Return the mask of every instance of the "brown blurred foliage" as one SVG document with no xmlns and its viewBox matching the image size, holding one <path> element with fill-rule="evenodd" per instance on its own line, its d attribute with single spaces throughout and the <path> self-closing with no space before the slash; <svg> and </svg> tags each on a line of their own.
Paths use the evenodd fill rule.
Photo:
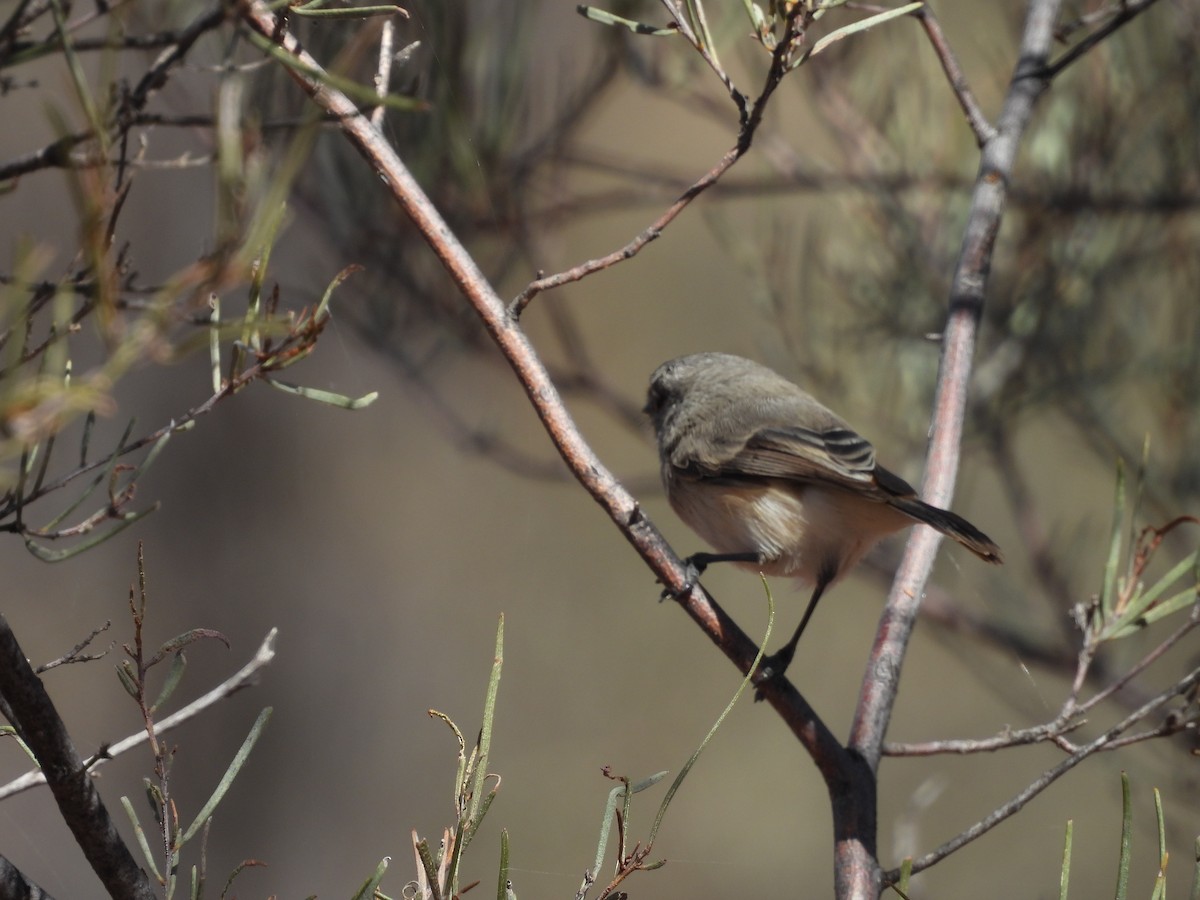
<svg viewBox="0 0 1200 900">
<path fill-rule="evenodd" d="M 671 616 L 647 612 L 658 590 L 588 505 L 581 504 L 470 310 L 367 168 L 222 9 L 183 4 L 74 7 L 20 0 L 0 11 L 0 180 L 1 446 L 10 617 L 30 657 L 55 658 L 107 617 L 123 621 L 134 539 L 146 537 L 150 572 L 162 571 L 163 632 L 211 623 L 247 649 L 274 623 L 284 630 L 278 678 L 231 712 L 239 722 L 181 736 L 180 795 L 196 811 L 261 705 L 281 712 L 213 831 L 215 879 L 250 855 L 278 865 L 238 883 L 260 892 L 347 891 L 385 854 L 407 859 L 408 828 L 444 825 L 455 750 L 413 723 L 431 705 L 477 708 L 496 611 L 509 613 L 510 712 L 501 705 L 496 767 L 509 779 L 491 817 L 508 805 L 522 896 L 572 893 L 589 859 L 605 792 L 595 768 L 677 769 L 734 687 L 730 673 Z M 1042 101 L 1015 171 L 981 329 L 960 506 L 1003 543 L 1010 563 L 1002 577 L 948 563 L 928 604 L 937 638 L 916 649 L 895 721 L 904 740 L 986 733 L 1045 719 L 1073 670 L 1080 636 L 1071 612 L 1099 591 L 1111 520 L 1114 460 L 1137 466 L 1149 437 L 1140 520 L 1159 524 L 1200 508 L 1196 407 L 1200 401 L 1200 169 L 1197 7 L 1161 1 L 1064 70 Z M 913 21 L 902 20 L 842 42 L 785 80 L 751 154 L 633 262 L 537 298 L 523 319 L 590 438 L 667 525 L 638 416 L 645 376 L 661 360 L 694 349 L 730 349 L 771 362 L 841 410 L 911 479 L 926 437 L 940 326 L 979 151 L 939 67 Z M 725 152 L 736 136 L 737 113 L 703 61 L 674 37 L 647 37 L 582 19 L 566 4 L 416 2 L 396 24 L 398 58 L 383 129 L 497 289 L 514 296 L 532 279 L 621 246 Z M 823 794 L 789 766 L 794 748 L 751 711 L 741 709 L 680 802 L 671 866 L 631 886 L 662 896 L 825 889 L 828 833 Z M 1076 891 L 1109 890 L 1119 790 L 1107 761 L 1022 815 L 1026 834 L 997 833 L 927 875 L 927 895 L 1051 892 L 1063 818 L 1088 817 L 1109 830 L 1077 837 Z M 896 776 L 879 815 L 884 856 L 922 851 L 973 821 L 1059 757 L 1046 747 L 1034 763 L 936 758 Z M 1005 87 L 1023 9 L 966 2 L 939 12 L 982 106 L 993 113 Z M 813 625 L 831 637 L 794 676 L 838 726 L 877 609 L 848 597 Z M 0 845 L 55 896 L 86 896 L 97 889 L 43 804 L 17 798 Z M 1193 735 L 1121 757 L 1145 797 L 1152 782 L 1165 789 L 1172 851 L 1182 870 L 1199 825 Z M 68 666 L 52 691 L 84 753 L 140 727 L 114 677 L 81 686 Z M 370 84 L 381 21 L 292 21 L 308 47 L 342 76 Z M 318 346 L 298 376 L 336 401 L 398 382 L 400 394 L 357 416 L 275 395 L 223 400 Z M 765 64 L 738 3 L 711 23 L 732 77 L 752 84 Z M 1111 702 L 1125 711 L 1197 663 L 1189 645 Z M 73 548 L 128 522 L 132 529 L 54 570 L 35 564 L 23 547 Z M 1097 656 L 1098 684 L 1141 657 L 1163 637 L 1149 631 Z M 114 809 L 150 766 L 114 763 L 103 790 Z M 136 464 L 187 421 L 198 434 L 169 441 L 135 501 Z M 314 315 L 328 284 L 351 263 L 365 267 L 335 293 L 332 320 Z M 876 554 L 864 593 L 879 596 L 899 548 Z M 1165 560 L 1195 549 L 1194 529 L 1167 535 Z M 1064 46 L 1090 24 L 1091 7 L 1060 23 Z M 623 3 L 614 12 L 663 25 L 655 5 Z M 212 661 L 194 663 L 195 690 L 228 674 Z M 757 595 L 758 585 L 720 573 L 722 595 Z M 95 492 L 63 528 L 54 519 L 94 481 Z M 224 384 L 212 382 L 207 350 L 216 339 Z M 6 773 L 29 768 L 23 755 L 6 749 Z M 133 518 L 162 496 L 166 508 L 136 525 Z"/>
</svg>

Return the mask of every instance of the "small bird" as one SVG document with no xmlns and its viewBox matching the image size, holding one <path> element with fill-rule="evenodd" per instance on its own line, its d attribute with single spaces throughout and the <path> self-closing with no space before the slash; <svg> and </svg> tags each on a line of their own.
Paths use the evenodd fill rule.
<svg viewBox="0 0 1200 900">
<path fill-rule="evenodd" d="M 879 539 L 915 523 L 924 523 L 949 536 L 988 563 L 1002 563 L 1001 551 L 989 537 L 958 515 L 923 502 L 906 481 L 876 463 L 874 448 L 843 420 L 803 390 L 759 363 L 726 353 L 700 353 L 667 361 L 652 374 L 645 411 L 655 427 L 663 480 L 669 501 L 678 516 L 713 547 L 716 553 L 697 553 L 686 560 L 698 577 L 711 562 L 732 561 L 765 574 L 794 576 L 814 587 L 809 603 L 793 636 L 781 650 L 763 660 L 756 682 L 781 676 L 793 658 L 797 644 L 825 589 L 845 575 Z"/>
</svg>

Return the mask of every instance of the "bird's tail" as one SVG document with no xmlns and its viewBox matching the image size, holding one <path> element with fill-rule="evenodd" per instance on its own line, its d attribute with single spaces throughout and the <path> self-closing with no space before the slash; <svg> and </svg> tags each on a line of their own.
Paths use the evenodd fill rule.
<svg viewBox="0 0 1200 900">
<path fill-rule="evenodd" d="M 954 513 L 931 505 L 914 497 L 897 497 L 889 501 L 891 505 L 914 519 L 930 526 L 945 535 L 955 540 L 985 561 L 996 564 L 1003 563 L 1003 558 L 1000 549 L 990 538 L 966 520 Z"/>
</svg>

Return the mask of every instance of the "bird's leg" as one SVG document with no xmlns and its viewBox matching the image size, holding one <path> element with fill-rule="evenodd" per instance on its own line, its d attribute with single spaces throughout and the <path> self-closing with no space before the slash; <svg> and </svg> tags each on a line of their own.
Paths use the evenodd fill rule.
<svg viewBox="0 0 1200 900">
<path fill-rule="evenodd" d="M 793 659 L 798 642 L 815 610 L 819 600 L 832 578 L 823 576 L 817 583 L 801 620 L 789 642 L 776 653 L 763 658 L 754 677 L 755 684 L 760 686 L 769 680 L 781 678 Z M 756 703 L 764 698 L 760 689 L 755 696 Z"/>
<path fill-rule="evenodd" d="M 660 597 L 663 601 L 668 597 L 680 598 L 689 592 L 709 565 L 716 562 L 737 562 L 758 563 L 762 561 L 759 554 L 755 552 L 725 553 L 720 554 L 700 552 L 684 558 L 683 562 L 687 573 L 683 587 L 676 592 L 665 588 Z"/>
</svg>

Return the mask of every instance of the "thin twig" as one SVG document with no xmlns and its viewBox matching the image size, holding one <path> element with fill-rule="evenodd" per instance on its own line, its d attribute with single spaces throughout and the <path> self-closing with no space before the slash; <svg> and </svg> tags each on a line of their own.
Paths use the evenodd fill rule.
<svg viewBox="0 0 1200 900">
<path fill-rule="evenodd" d="M 107 654 L 108 650 L 95 654 L 85 654 L 81 651 L 87 648 L 96 637 L 111 627 L 111 619 L 102 625 L 92 630 L 90 634 L 74 646 L 70 651 L 58 658 L 38 666 L 34 671 L 39 675 L 54 668 L 67 664 L 94 661 L 100 659 Z"/>
<path fill-rule="evenodd" d="M 1154 4 L 1158 0 L 1131 0 L 1119 4 L 1118 10 L 1112 19 L 1103 26 L 1091 33 L 1078 44 L 1068 50 L 1058 59 L 1046 67 L 1040 75 L 1051 80 L 1110 35 Z"/>
<path fill-rule="evenodd" d="M 255 685 L 259 671 L 272 662 L 275 656 L 275 640 L 278 630 L 272 627 L 250 661 L 237 672 L 205 694 L 168 716 L 155 722 L 155 733 L 160 737 L 199 715 L 210 707 L 246 688 Z M 100 750 L 84 762 L 84 766 L 90 771 L 148 741 L 150 735 L 143 729 Z M 47 782 L 45 775 L 40 769 L 29 772 L 0 787 L 0 801 Z"/>
<path fill-rule="evenodd" d="M 665 228 L 697 197 L 718 182 L 726 172 L 749 150 L 770 98 L 786 74 L 795 24 L 805 5 L 796 2 L 785 20 L 785 35 L 772 54 L 772 60 L 759 95 L 749 110 L 741 108 L 742 124 L 737 143 L 704 175 L 683 192 L 656 220 L 624 246 L 608 254 L 585 262 L 552 276 L 540 276 L 528 285 L 511 303 L 508 310 L 511 317 L 518 318 L 538 293 L 576 281 L 635 256 L 650 242 L 657 239 Z"/>
<path fill-rule="evenodd" d="M 883 748 L 883 755 L 895 757 L 921 757 L 946 754 L 963 755 L 996 751 L 1012 747 L 1052 741 L 1087 724 L 1085 720 L 1077 719 L 1068 723 L 1057 720 L 1030 728 L 1013 731 L 1007 730 L 990 738 L 976 739 L 951 739 L 922 742 L 886 742 Z"/>
<path fill-rule="evenodd" d="M 1192 614 L 1187 622 L 1173 633 L 1114 682 L 1078 707 L 1079 712 L 1085 712 L 1124 687 L 1153 663 L 1163 656 L 1166 652 L 1200 623 L 1200 604 L 1193 606 Z"/>
<path fill-rule="evenodd" d="M 1175 685 L 1150 700 L 1097 738 L 1080 748 L 1068 758 L 1044 773 L 1013 798 L 973 826 L 928 854 L 912 862 L 912 873 L 926 869 L 987 832 L 1022 809 L 1036 796 L 1085 759 L 1114 742 L 1124 731 L 1146 718 L 1176 697 L 1186 693 L 1200 683 L 1200 668 Z M 890 884 L 899 879 L 899 870 L 891 870 L 885 874 L 885 882 Z"/>
<path fill-rule="evenodd" d="M 374 78 L 375 91 L 381 102 L 371 113 L 371 122 L 377 129 L 382 126 L 386 108 L 382 102 L 388 93 L 391 80 L 391 73 L 394 60 L 394 43 L 395 27 L 394 20 L 389 17 L 383 21 L 380 36 L 378 68 Z"/>
<path fill-rule="evenodd" d="M 996 131 L 987 118 L 972 91 L 957 58 L 948 42 L 930 4 L 926 4 L 913 14 L 920 22 L 939 60 L 956 97 L 976 138 L 977 145 L 981 148 L 995 137 Z"/>
</svg>

